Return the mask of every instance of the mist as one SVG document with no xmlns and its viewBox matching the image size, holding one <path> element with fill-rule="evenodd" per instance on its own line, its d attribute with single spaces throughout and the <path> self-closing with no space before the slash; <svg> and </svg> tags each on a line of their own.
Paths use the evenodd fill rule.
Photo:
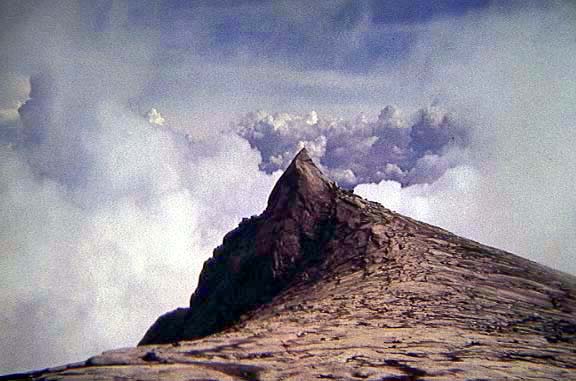
<svg viewBox="0 0 576 381">
<path fill-rule="evenodd" d="M 6 1 L 0 5 L 0 248 L 1 252 L 0 373 L 45 367 L 84 359 L 107 349 L 135 345 L 155 319 L 164 312 L 187 305 L 203 263 L 240 219 L 262 212 L 271 188 L 296 151 L 305 145 L 325 172 L 346 187 L 389 208 L 558 269 L 576 274 L 574 233 L 576 229 L 575 155 L 576 85 L 576 11 L 569 2 L 507 2 L 467 2 L 430 8 L 418 0 L 412 5 L 391 1 L 385 9 L 377 2 L 318 2 L 308 7 L 293 1 L 175 4 L 139 1 L 51 2 Z"/>
</svg>

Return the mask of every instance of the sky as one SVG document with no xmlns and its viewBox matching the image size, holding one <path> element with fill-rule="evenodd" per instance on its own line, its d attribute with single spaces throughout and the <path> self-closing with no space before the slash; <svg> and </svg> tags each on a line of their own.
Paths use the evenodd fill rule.
<svg viewBox="0 0 576 381">
<path fill-rule="evenodd" d="M 576 275 L 576 192 L 576 69 L 576 4 L 571 1 L 422 0 L 358 1 L 259 1 L 255 0 L 171 1 L 53 1 L 5 0 L 0 3 L 0 283 L 0 374 L 83 360 L 106 349 L 134 346 L 160 314 L 187 304 L 202 266 L 224 235 L 243 219 L 263 211 L 271 188 L 298 149 L 306 146 L 321 169 L 343 186 L 399 212 L 558 269 Z"/>
</svg>

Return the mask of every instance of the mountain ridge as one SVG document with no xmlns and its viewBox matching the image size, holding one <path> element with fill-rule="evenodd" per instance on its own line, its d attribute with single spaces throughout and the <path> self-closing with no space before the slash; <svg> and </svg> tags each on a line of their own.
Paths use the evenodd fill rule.
<svg viewBox="0 0 576 381">
<path fill-rule="evenodd" d="M 21 375 L 20 379 L 80 380 L 95 377 L 110 379 L 117 377 L 200 380 L 213 379 L 273 380 L 280 379 L 401 380 L 576 379 L 576 278 L 520 257 L 455 235 L 442 229 L 405 217 L 342 189 L 323 175 L 304 149 L 295 158 L 271 192 L 267 208 L 261 215 L 247 219 L 224 237 L 222 244 L 205 264 L 188 309 L 178 309 L 160 317 L 144 336 L 138 347 L 108 352 L 71 366 Z"/>
</svg>

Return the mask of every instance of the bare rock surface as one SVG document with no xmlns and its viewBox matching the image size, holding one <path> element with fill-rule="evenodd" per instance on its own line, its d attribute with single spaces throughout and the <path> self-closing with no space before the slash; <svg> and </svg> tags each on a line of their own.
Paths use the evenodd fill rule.
<svg viewBox="0 0 576 381">
<path fill-rule="evenodd" d="M 5 376 L 0 379 L 71 380 L 377 380 L 576 380 L 576 278 L 511 254 L 454 235 L 444 230 L 405 217 L 339 188 L 322 174 L 303 150 L 294 160 L 274 189 L 264 214 L 244 221 L 224 238 L 224 242 L 205 265 L 188 308 L 179 309 L 162 316 L 148 331 L 138 347 L 109 351 L 80 363 L 28 373 Z"/>
</svg>

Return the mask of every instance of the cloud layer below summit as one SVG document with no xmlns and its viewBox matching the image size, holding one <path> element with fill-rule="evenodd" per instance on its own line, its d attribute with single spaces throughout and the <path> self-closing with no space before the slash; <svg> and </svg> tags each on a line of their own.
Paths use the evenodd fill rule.
<svg viewBox="0 0 576 381">
<path fill-rule="evenodd" d="M 342 184 L 393 209 L 575 274 L 576 196 L 572 189 L 576 175 L 576 106 L 576 21 L 575 9 L 569 3 L 511 2 L 505 6 L 483 1 L 455 2 L 387 2 L 321 2 L 308 3 L 238 1 L 233 7 L 226 2 L 154 2 L 138 1 L 52 2 L 7 1 L 0 5 L 0 264 L 2 271 L 0 373 L 75 361 L 112 347 L 134 345 L 158 314 L 186 304 L 202 264 L 224 235 L 244 217 L 261 212 L 274 182 L 298 148 L 306 145 L 322 168 Z"/>
</svg>

